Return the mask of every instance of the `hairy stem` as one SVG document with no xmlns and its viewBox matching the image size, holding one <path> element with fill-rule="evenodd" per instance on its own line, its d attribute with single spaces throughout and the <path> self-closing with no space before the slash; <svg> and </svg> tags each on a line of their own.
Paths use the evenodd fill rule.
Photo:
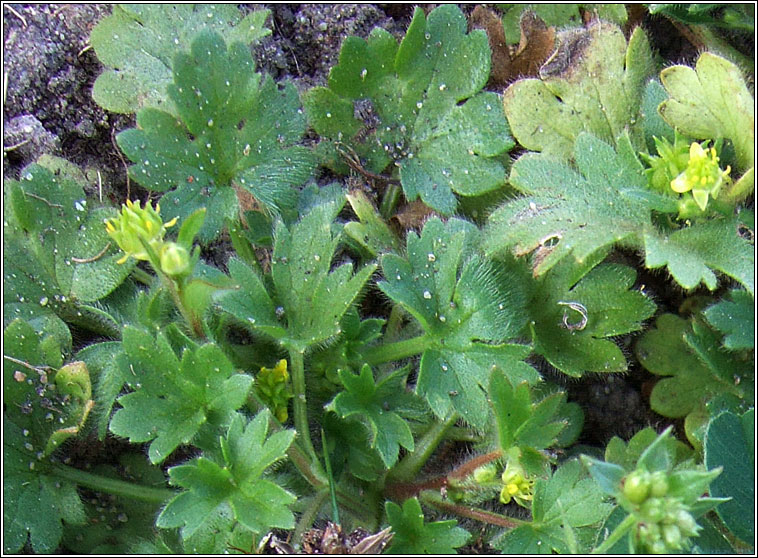
<svg viewBox="0 0 758 558">
<path fill-rule="evenodd" d="M 430 429 L 416 442 L 414 451 L 407 454 L 391 471 L 388 476 L 389 479 L 401 482 L 408 482 L 413 480 L 434 451 L 445 437 L 446 434 L 456 421 L 458 417 L 457 413 L 452 411 L 444 421 L 434 423 Z"/>
<path fill-rule="evenodd" d="M 591 551 L 594 554 L 603 554 L 608 553 L 609 549 L 617 543 L 637 522 L 637 518 L 633 515 L 629 515 L 619 524 L 603 543 Z"/>
<path fill-rule="evenodd" d="M 132 277 L 137 281 L 147 286 L 151 286 L 153 283 L 154 277 L 138 266 L 135 266 L 131 273 Z"/>
<path fill-rule="evenodd" d="M 484 510 L 460 504 L 456 504 L 443 499 L 438 492 L 432 491 L 424 491 L 419 495 L 419 499 L 426 504 L 437 508 L 443 511 L 472 519 L 488 524 L 506 528 L 514 528 L 526 523 L 525 521 Z"/>
<path fill-rule="evenodd" d="M 178 493 L 170 489 L 149 487 L 121 480 L 105 477 L 60 464 L 54 464 L 51 471 L 53 475 L 72 482 L 80 486 L 97 491 L 147 502 L 156 503 L 162 503 Z"/>
<path fill-rule="evenodd" d="M 293 349 L 289 351 L 290 356 L 293 388 L 294 394 L 293 401 L 294 421 L 297 434 L 299 439 L 310 459 L 314 464 L 319 462 L 318 458 L 311 440 L 308 418 L 306 400 L 306 386 L 304 368 L 304 357 L 303 352 Z"/>
<path fill-rule="evenodd" d="M 293 544 L 298 544 L 305 532 L 312 527 L 315 520 L 319 512 L 323 506 L 328 496 L 328 491 L 322 490 L 315 494 L 312 498 L 303 511 L 295 527 L 291 540 Z"/>
<path fill-rule="evenodd" d="M 373 366 L 379 364 L 404 359 L 421 353 L 431 344 L 431 339 L 426 335 L 422 335 L 417 337 L 401 341 L 381 345 L 368 348 L 363 354 L 363 362 Z"/>
</svg>

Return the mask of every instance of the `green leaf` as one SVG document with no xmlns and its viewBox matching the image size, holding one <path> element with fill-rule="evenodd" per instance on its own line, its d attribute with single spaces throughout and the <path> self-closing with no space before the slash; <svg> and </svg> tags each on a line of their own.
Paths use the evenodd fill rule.
<svg viewBox="0 0 758 558">
<path fill-rule="evenodd" d="M 640 330 L 644 321 L 653 315 L 656 309 L 655 303 L 639 291 L 632 289 L 636 278 L 635 269 L 619 264 L 602 264 L 595 266 L 596 257 L 581 266 L 569 259 L 563 261 L 538 280 L 537 287 L 528 307 L 532 316 L 531 326 L 536 352 L 544 356 L 554 367 L 571 376 L 580 376 L 587 372 L 621 372 L 627 370 L 627 361 L 622 351 L 611 339 L 617 336 Z"/>
<path fill-rule="evenodd" d="M 754 409 L 740 416 L 727 412 L 720 414 L 709 423 L 706 433 L 704 447 L 704 462 L 708 469 L 723 467 L 723 473 L 710 483 L 710 493 L 711 497 L 730 497 L 730 501 L 720 504 L 715 510 L 732 533 L 740 539 L 749 543 L 754 540 L 755 480 L 754 431 Z"/>
<path fill-rule="evenodd" d="M 156 337 L 127 325 L 123 337 L 123 354 L 117 358 L 122 374 L 134 391 L 118 398 L 121 409 L 117 410 L 110 422 L 110 431 L 117 435 L 127 437 L 133 442 L 150 442 L 149 457 L 152 463 L 162 462 L 178 445 L 190 442 L 204 424 L 215 417 L 216 422 L 223 423 L 224 418 L 242 405 L 252 384 L 252 376 L 237 373 L 219 347 L 211 344 L 185 349 L 180 361 L 169 344 L 165 334 L 161 333 Z"/>
<path fill-rule="evenodd" d="M 755 102 L 738 67 L 733 63 L 710 52 L 704 52 L 698 59 L 695 69 L 680 65 L 671 66 L 661 71 L 661 80 L 671 98 L 663 102 L 659 110 L 666 122 L 686 135 L 699 139 L 728 138 L 734 145 L 740 170 L 746 171 L 754 166 L 755 139 L 754 120 Z"/>
<path fill-rule="evenodd" d="M 65 525 L 80 525 L 86 522 L 85 511 L 74 484 L 45 473 L 43 465 L 36 462 L 36 457 L 23 448 L 28 441 L 21 428 L 7 419 L 3 424 L 3 540 L 3 552 L 8 553 L 19 553 L 29 539 L 34 553 L 46 554 L 55 553 L 59 545 Z"/>
<path fill-rule="evenodd" d="M 118 355 L 122 353 L 122 347 L 120 342 L 104 342 L 90 345 L 82 349 L 76 354 L 76 358 L 86 363 L 94 378 L 96 378 L 95 385 L 95 396 L 94 419 L 97 424 L 98 438 L 102 441 L 106 436 L 113 406 L 126 380 L 117 362 Z"/>
<path fill-rule="evenodd" d="M 614 436 L 608 444 L 605 453 L 605 459 L 608 464 L 614 464 L 622 467 L 625 472 L 633 471 L 642 455 L 660 436 L 653 428 L 647 427 L 637 432 L 628 442 Z M 665 448 L 665 452 L 671 462 L 675 466 L 693 458 L 693 450 L 688 445 L 672 436 L 663 436 L 659 442 Z"/>
<path fill-rule="evenodd" d="M 577 171 L 564 162 L 550 155 L 527 153 L 514 162 L 509 180 L 524 196 L 508 201 L 491 215 L 483 246 L 488 254 L 500 253 L 510 249 L 517 255 L 523 255 L 536 250 L 534 270 L 537 275 L 544 273 L 562 258 L 570 254 L 580 262 L 586 261 L 595 252 L 618 242 L 634 245 L 641 241 L 641 232 L 650 226 L 650 211 L 655 205 L 656 194 L 648 190 L 641 166 L 628 146 L 618 152 L 606 143 L 587 133 L 580 133 L 573 144 Z"/>
<path fill-rule="evenodd" d="M 524 322 L 523 297 L 513 276 L 497 270 L 493 263 L 476 254 L 473 247 L 478 238 L 478 232 L 472 224 L 452 218 L 446 224 L 434 217 L 426 223 L 420 237 L 413 232 L 408 233 L 406 259 L 390 253 L 380 259 L 385 280 L 378 283 L 378 288 L 416 318 L 426 333 L 425 349 L 422 356 L 416 391 L 426 398 L 438 418 L 445 418 L 453 408 L 473 425 L 481 427 L 486 423 L 488 406 L 485 393 L 492 367 L 496 366 L 505 371 L 513 382 L 527 381 L 534 384 L 539 378 L 535 370 L 522 361 L 530 351 L 527 346 L 504 342 L 517 335 Z"/>
<path fill-rule="evenodd" d="M 249 324 L 252 328 L 276 338 L 285 347 L 299 351 L 332 338 L 341 332 L 340 321 L 375 269 L 375 265 L 365 266 L 354 274 L 352 264 L 344 264 L 330 271 L 335 252 L 340 240 L 340 234 L 333 231 L 332 223 L 341 206 L 330 203 L 315 206 L 297 223 L 289 229 L 281 220 L 276 223 L 271 276 L 274 296 L 270 296 L 261 278 L 241 262 L 234 260 L 229 263 L 230 275 L 240 286 L 240 290 L 222 296 L 221 308 Z"/>
<path fill-rule="evenodd" d="M 734 354 L 721 351 L 718 335 L 698 322 L 691 323 L 672 314 L 663 314 L 657 318 L 655 327 L 644 334 L 635 347 L 635 352 L 642 365 L 653 374 L 670 377 L 658 380 L 651 395 L 651 406 L 654 411 L 667 417 L 682 417 L 699 409 L 702 404 L 722 393 L 729 393 L 741 399 L 752 401 L 753 383 L 752 364 L 738 360 Z"/>
<path fill-rule="evenodd" d="M 408 201 L 419 197 L 429 206 L 446 215 L 453 214 L 457 204 L 455 194 L 474 197 L 504 186 L 505 170 L 498 156 L 513 147 L 498 94 L 481 91 L 489 76 L 490 52 L 486 35 L 481 29 L 467 34 L 466 18 L 456 5 L 442 5 L 427 16 L 417 7 L 407 33 L 399 47 L 393 36 L 382 29 L 375 29 L 367 40 L 349 36 L 343 43 L 338 64 L 330 71 L 328 88 L 315 87 L 305 95 L 304 102 L 310 124 L 325 141 L 322 148 L 331 167 L 345 173 L 346 168 L 332 142 L 340 142 L 340 151 L 349 154 L 351 149 L 370 172 L 381 173 L 390 163 L 399 168 L 399 178 Z"/>
<path fill-rule="evenodd" d="M 399 369 L 376 383 L 370 366 L 364 365 L 358 377 L 347 370 L 341 370 L 339 374 L 346 391 L 339 393 L 328 407 L 344 418 L 355 415 L 365 417 L 371 429 L 371 447 L 377 449 L 385 465 L 389 469 L 397 462 L 400 445 L 410 451 L 414 450 L 414 441 L 409 425 L 402 416 L 402 410 L 408 406 L 413 395 L 405 391 L 405 383 L 409 368 Z"/>
<path fill-rule="evenodd" d="M 397 237 L 372 204 L 364 192 L 356 190 L 346 195 L 348 201 L 359 220 L 345 224 L 345 234 L 352 239 L 372 257 L 376 257 L 379 253 L 398 252 L 400 248 Z"/>
<path fill-rule="evenodd" d="M 755 303 L 753 297 L 746 291 L 738 289 L 732 289 L 727 294 L 728 300 L 723 300 L 707 308 L 703 313 L 708 323 L 720 332 L 725 334 L 723 341 L 723 346 L 730 350 L 752 349 L 755 345 Z"/>
<path fill-rule="evenodd" d="M 221 506 L 229 506 L 235 519 L 246 528 L 256 533 L 263 533 L 272 528 L 291 529 L 294 525 L 294 517 L 289 508 L 296 500 L 295 496 L 262 476 L 268 467 L 284 458 L 295 434 L 293 430 L 284 430 L 268 436 L 269 412 L 264 410 L 248 423 L 239 413 L 235 415 L 225 436 L 221 438 L 222 459 L 218 462 L 203 456 L 192 460 L 187 464 L 169 468 L 170 483 L 185 489 L 169 502 L 158 518 L 156 524 L 162 528 L 181 527 L 182 538 L 187 539 L 199 530 Z"/>
<path fill-rule="evenodd" d="M 237 42 L 227 45 L 220 35 L 206 30 L 193 40 L 191 53 L 177 52 L 173 68 L 173 83 L 168 85 L 168 94 L 176 106 L 177 116 L 154 108 L 143 108 L 137 115 L 137 127 L 122 132 L 117 138 L 119 146 L 135 164 L 129 168 L 130 177 L 149 189 L 167 193 L 162 199 L 162 214 L 166 219 L 178 216 L 183 221 L 198 209 L 207 208 L 205 222 L 198 233 L 204 243 L 218 237 L 226 219 L 236 219 L 239 209 L 238 195 L 251 195 L 275 214 L 295 203 L 293 187 L 301 185 L 311 174 L 314 163 L 308 149 L 294 145 L 305 133 L 305 118 L 301 111 L 297 92 L 291 83 L 280 90 L 270 77 L 262 78 L 256 71 L 249 47 Z"/>
<path fill-rule="evenodd" d="M 496 419 L 501 449 L 506 452 L 513 447 L 527 447 L 537 450 L 543 450 L 555 444 L 560 433 L 567 425 L 556 416 L 560 407 L 565 401 L 565 393 L 561 392 L 551 394 L 538 402 L 534 402 L 530 386 L 525 381 L 513 386 L 504 373 L 496 368 L 491 374 L 489 388 L 489 395 Z"/>
<path fill-rule="evenodd" d="M 581 132 L 588 132 L 613 146 L 625 130 L 630 127 L 638 150 L 643 146 L 635 127 L 646 80 L 653 70 L 652 53 L 644 32 L 639 27 L 633 32 L 628 45 L 621 30 L 613 24 L 599 23 L 588 28 L 565 32 L 557 50 L 540 69 L 540 78 L 519 80 L 507 88 L 503 97 L 506 116 L 516 139 L 526 149 L 552 155 L 563 160 L 571 158 L 575 151 L 574 144 Z"/>
<path fill-rule="evenodd" d="M 751 295 L 754 294 L 754 280 L 755 257 L 753 245 L 739 234 L 739 230 L 743 223 L 751 227 L 754 221 L 753 212 L 744 210 L 737 216 L 715 219 L 685 227 L 665 236 L 652 229 L 646 230 L 644 235 L 645 255 L 645 266 L 652 269 L 667 266 L 670 273 L 677 282 L 686 289 L 693 289 L 699 286 L 702 281 L 709 290 L 715 290 L 718 285 L 718 279 L 714 271 L 719 271 L 733 278 L 743 285 Z"/>
<path fill-rule="evenodd" d="M 428 523 L 424 523 L 424 516 L 420 505 L 416 497 L 404 501 L 402 508 L 393 502 L 386 502 L 385 507 L 388 519 L 394 534 L 391 544 L 385 552 L 389 554 L 424 554 L 435 555 L 456 554 L 456 549 L 464 545 L 470 538 L 470 534 L 464 529 L 457 526 L 455 520 L 440 521 Z"/>
<path fill-rule="evenodd" d="M 271 31 L 263 26 L 270 10 L 257 10 L 244 17 L 236 6 L 221 4 L 183 4 L 171 5 L 130 4 L 114 6 L 112 15 L 99 22 L 92 31 L 90 41 L 100 61 L 107 68 L 97 79 L 93 88 L 93 99 L 106 110 L 119 113 L 133 113 L 144 107 L 159 108 L 174 115 L 178 114 L 176 106 L 167 94 L 167 86 L 171 83 L 174 54 L 179 50 L 189 50 L 191 40 L 202 30 L 212 30 L 220 33 L 230 41 L 237 41 L 248 44 L 269 35 Z"/>
<path fill-rule="evenodd" d="M 519 22 L 524 12 L 529 11 L 534 13 L 549 26 L 553 26 L 561 28 L 581 26 L 582 22 L 580 8 L 584 8 L 585 12 L 596 13 L 598 17 L 604 21 L 610 21 L 620 25 L 626 22 L 627 18 L 626 8 L 622 5 L 616 4 L 596 4 L 501 4 L 495 5 L 503 12 L 503 23 L 507 44 L 518 45 L 520 38 L 520 31 Z"/>
<path fill-rule="evenodd" d="M 596 532 L 598 524 L 605 520 L 612 511 L 614 506 L 605 502 L 604 494 L 595 480 L 583 473 L 582 466 L 578 460 L 571 460 L 559 467 L 549 479 L 537 479 L 535 483 L 534 498 L 532 506 L 532 521 L 506 532 L 495 539 L 492 544 L 504 553 L 548 553 L 552 552 L 567 553 L 577 553 L 586 552 L 590 548 L 583 542 L 588 538 L 584 532 Z"/>
<path fill-rule="evenodd" d="M 39 165 L 31 165 L 23 169 L 20 182 L 9 180 L 6 184 L 7 216 L 8 226 L 4 227 L 4 302 L 8 315 L 28 319 L 50 319 L 55 315 L 70 323 L 75 323 L 95 331 L 112 335 L 112 327 L 102 327 L 88 319 L 93 314 L 81 303 L 99 301 L 121 284 L 134 267 L 134 260 L 121 265 L 116 262 L 122 255 L 118 247 L 110 243 L 102 222 L 105 217 L 112 215 L 114 210 L 107 208 L 89 209 L 82 186 L 69 178 L 72 173 L 61 171 L 58 175 Z"/>
</svg>

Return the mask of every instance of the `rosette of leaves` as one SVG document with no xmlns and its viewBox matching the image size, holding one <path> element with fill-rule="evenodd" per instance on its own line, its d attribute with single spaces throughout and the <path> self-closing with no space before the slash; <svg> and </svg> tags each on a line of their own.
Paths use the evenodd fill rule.
<svg viewBox="0 0 758 558">
<path fill-rule="evenodd" d="M 66 439 L 77 434 L 93 406 L 89 373 L 84 363 L 76 362 L 63 366 L 60 343 L 55 330 L 38 334 L 29 323 L 17 318 L 4 330 L 3 363 L 3 434 L 4 552 L 16 553 L 29 541 L 34 552 L 49 553 L 55 552 L 63 533 L 63 523 L 79 525 L 86 523 L 86 514 L 74 484 L 55 476 L 54 466 L 48 458 Z"/>
<path fill-rule="evenodd" d="M 491 55 L 486 34 L 479 29 L 466 34 L 466 18 L 455 5 L 442 5 L 427 16 L 417 7 L 406 35 L 399 46 L 392 34 L 375 28 L 367 40 L 349 36 L 343 43 L 338 64 L 330 71 L 328 88 L 315 87 L 306 94 L 304 101 L 310 124 L 324 140 L 320 147 L 329 167 L 343 172 L 347 169 L 338 152 L 353 151 L 366 171 L 379 174 L 392 163 L 391 174 L 398 177 L 408 201 L 420 198 L 427 205 L 444 214 L 453 214 L 457 205 L 455 194 L 474 197 L 504 186 L 505 172 L 501 155 L 513 147 L 498 94 L 481 91 L 489 77 Z"/>
<path fill-rule="evenodd" d="M 23 169 L 20 181 L 8 180 L 5 187 L 6 210 L 4 214 L 4 314 L 6 323 L 17 317 L 34 322 L 55 322 L 61 331 L 68 330 L 60 319 L 118 339 L 120 332 L 116 320 L 101 308 L 98 302 L 115 290 L 132 271 L 135 262 L 117 263 L 120 258 L 118 247 L 110 243 L 102 220 L 115 216 L 115 209 L 104 207 L 90 207 L 82 186 L 84 179 L 80 170 L 66 161 L 47 157 L 45 166 L 34 164 Z"/>
<path fill-rule="evenodd" d="M 137 113 L 137 127 L 120 133 L 117 138 L 119 146 L 134 163 L 129 169 L 130 177 L 151 191 L 166 192 L 161 200 L 163 218 L 167 219 L 178 216 L 181 220 L 202 207 L 207 207 L 206 219 L 199 233 L 200 241 L 207 242 L 219 235 L 226 219 L 237 220 L 240 210 L 258 206 L 275 213 L 295 203 L 296 196 L 292 187 L 301 185 L 311 174 L 313 164 L 311 154 L 305 147 L 294 145 L 305 133 L 305 120 L 294 85 L 288 83 L 280 89 L 270 76 L 263 77 L 255 72 L 254 62 L 247 46 L 239 42 L 228 45 L 216 32 L 204 31 L 193 40 L 191 52 L 176 52 L 173 65 L 173 82 L 167 86 L 168 96 L 175 103 L 177 115 L 154 108 L 144 108 Z"/>
<path fill-rule="evenodd" d="M 166 91 L 173 79 L 172 72 L 175 53 L 179 50 L 188 51 L 193 38 L 202 30 L 211 30 L 222 34 L 228 41 L 249 44 L 271 34 L 264 24 L 270 14 L 270 10 L 257 10 L 245 15 L 236 6 L 227 4 L 121 4 L 113 7 L 112 14 L 99 22 L 92 30 L 90 41 L 100 61 L 107 69 L 96 79 L 92 92 L 95 102 L 107 110 L 119 113 L 133 113 L 146 106 L 157 108 L 178 116 L 177 106 Z"/>
<path fill-rule="evenodd" d="M 444 418 L 454 409 L 474 426 L 484 427 L 487 417 L 487 389 L 491 367 L 496 366 L 507 372 L 511 381 L 535 383 L 540 377 L 534 369 L 522 361 L 530 352 L 529 346 L 506 342 L 517 335 L 524 323 L 523 295 L 513 277 L 499 271 L 476 251 L 479 232 L 475 226 L 463 220 L 451 219 L 446 223 L 435 217 L 426 223 L 420 236 L 410 231 L 407 238 L 407 257 L 387 253 L 380 261 L 385 279 L 377 284 L 380 289 L 418 321 L 424 332 L 421 337 L 404 341 L 410 354 L 422 353 L 416 391 L 425 398 L 438 418 Z M 380 345 L 375 350 L 378 357 L 384 349 Z"/>
</svg>

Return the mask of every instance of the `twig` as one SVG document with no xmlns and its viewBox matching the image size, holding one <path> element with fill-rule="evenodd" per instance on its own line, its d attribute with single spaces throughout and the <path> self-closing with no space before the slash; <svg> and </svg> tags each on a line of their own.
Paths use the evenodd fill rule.
<svg viewBox="0 0 758 558">
<path fill-rule="evenodd" d="M 26 192 L 26 191 L 22 189 L 21 191 L 23 192 L 25 196 L 28 196 L 43 202 L 47 204 L 49 207 L 53 207 L 63 209 L 63 205 L 53 203 L 49 201 L 42 197 L 32 193 Z"/>
<path fill-rule="evenodd" d="M 14 150 L 30 142 L 32 138 L 28 138 L 16 144 L 6 147 L 3 148 L 4 152 L 9 152 Z"/>
<path fill-rule="evenodd" d="M 351 147 L 340 142 L 335 142 L 336 149 L 345 160 L 346 164 L 352 169 L 366 177 L 391 184 L 400 185 L 400 180 L 383 175 L 374 173 L 367 170 L 363 167 L 357 154 Z"/>
<path fill-rule="evenodd" d="M 25 29 L 29 26 L 25 18 L 11 6 L 7 4 L 4 6 L 14 15 L 21 20 L 22 24 Z"/>
<path fill-rule="evenodd" d="M 102 181 L 101 174 L 99 170 L 97 170 L 98 184 L 98 188 L 99 200 L 101 204 L 102 202 Z"/>
<path fill-rule="evenodd" d="M 86 52 L 92 48 L 92 47 L 91 43 L 87 43 L 84 48 L 83 48 L 77 53 L 77 57 L 79 57 Z"/>
<path fill-rule="evenodd" d="M 125 169 L 126 181 L 127 192 L 126 197 L 127 200 L 131 198 L 130 193 L 130 180 L 128 172 L 128 166 L 119 149 L 115 139 L 115 127 L 111 132 L 111 140 L 114 147 L 116 153 L 123 165 Z"/>
<path fill-rule="evenodd" d="M 14 363 L 36 372 L 39 374 L 45 374 L 48 370 L 52 370 L 53 368 L 48 366 L 36 367 L 26 362 L 4 354 L 3 358 Z"/>
<path fill-rule="evenodd" d="M 73 262 L 81 264 L 86 263 L 90 263 L 95 261 L 101 258 L 107 251 L 111 247 L 111 242 L 108 242 L 101 252 L 94 256 L 90 258 L 81 258 L 83 259 L 72 257 L 70 258 Z"/>
</svg>

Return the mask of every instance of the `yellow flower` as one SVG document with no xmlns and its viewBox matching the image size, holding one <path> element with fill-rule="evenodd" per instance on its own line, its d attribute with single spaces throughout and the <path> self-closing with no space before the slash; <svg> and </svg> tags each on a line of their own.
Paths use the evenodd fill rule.
<svg viewBox="0 0 758 558">
<path fill-rule="evenodd" d="M 513 461 L 508 461 L 505 471 L 500 475 L 504 485 L 500 493 L 500 501 L 504 504 L 508 504 L 513 499 L 519 505 L 523 507 L 529 507 L 529 503 L 533 498 L 533 492 L 534 480 L 529 478 L 526 474 L 521 465 Z"/>
<path fill-rule="evenodd" d="M 692 191 L 692 195 L 699 208 L 704 211 L 710 196 L 716 199 L 721 188 L 726 181 L 731 170 L 729 166 L 723 172 L 719 165 L 719 159 L 714 148 L 704 149 L 700 143 L 693 142 L 690 147 L 688 163 L 686 169 L 670 182 L 671 189 L 679 194 Z"/>
<path fill-rule="evenodd" d="M 164 224 L 159 214 L 160 207 L 153 208 L 148 201 L 142 209 L 139 200 L 135 203 L 128 199 L 119 216 L 105 220 L 106 232 L 118 245 L 125 254 L 117 263 L 124 263 L 130 257 L 140 260 L 149 260 L 148 255 L 141 241 L 145 241 L 158 255 L 163 244 L 163 238 L 166 229 L 176 224 L 177 217 Z"/>
</svg>

